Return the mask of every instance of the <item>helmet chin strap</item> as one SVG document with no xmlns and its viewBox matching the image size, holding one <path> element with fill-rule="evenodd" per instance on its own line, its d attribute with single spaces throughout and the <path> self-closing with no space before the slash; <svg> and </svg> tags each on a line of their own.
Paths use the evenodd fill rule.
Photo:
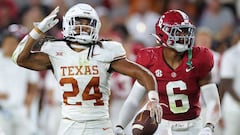
<svg viewBox="0 0 240 135">
<path fill-rule="evenodd" d="M 152 33 L 151 35 L 154 37 L 157 43 L 158 44 L 162 44 L 163 42 L 161 40 L 156 34 Z"/>
<path fill-rule="evenodd" d="M 192 63 L 191 59 L 192 61 L 192 48 L 191 48 L 189 49 L 188 50 L 188 60 L 186 64 L 187 64 L 189 69 L 192 69 L 193 68 Z"/>
<path fill-rule="evenodd" d="M 87 43 L 83 44 L 85 43 L 80 43 L 74 40 L 71 40 L 71 38 L 65 38 L 65 40 L 69 41 L 69 44 L 68 44 L 71 48 L 80 49 L 86 49 L 92 45 L 94 43 L 89 43 L 85 44 Z"/>
</svg>

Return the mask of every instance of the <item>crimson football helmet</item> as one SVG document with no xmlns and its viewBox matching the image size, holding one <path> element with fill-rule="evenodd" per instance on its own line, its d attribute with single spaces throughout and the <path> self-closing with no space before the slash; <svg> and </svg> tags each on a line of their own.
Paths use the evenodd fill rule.
<svg viewBox="0 0 240 135">
<path fill-rule="evenodd" d="M 160 17 L 155 26 L 156 34 L 154 34 L 152 35 L 156 38 L 157 42 L 167 47 L 170 47 L 174 49 L 178 52 L 183 52 L 192 48 L 194 44 L 195 36 L 195 26 L 191 23 L 189 18 L 188 15 L 183 12 L 179 10 L 170 10 L 166 12 Z"/>
<path fill-rule="evenodd" d="M 68 10 L 63 18 L 63 31 L 62 31 L 64 38 L 73 42 L 77 42 L 83 44 L 87 44 L 92 43 L 98 39 L 99 32 L 101 25 L 101 23 L 96 11 L 90 5 L 81 3 L 72 7 Z M 84 19 L 85 23 L 81 23 Z M 83 30 L 87 28 L 89 31 Z M 87 24 L 86 22 L 87 20 Z"/>
</svg>

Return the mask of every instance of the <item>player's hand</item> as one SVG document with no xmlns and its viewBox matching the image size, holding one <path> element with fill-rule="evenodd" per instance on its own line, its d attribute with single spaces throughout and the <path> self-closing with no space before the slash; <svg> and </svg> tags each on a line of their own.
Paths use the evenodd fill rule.
<svg viewBox="0 0 240 135">
<path fill-rule="evenodd" d="M 56 25 L 59 21 L 58 17 L 57 19 L 56 16 L 57 18 L 57 14 L 59 11 L 59 6 L 57 6 L 54 10 L 39 23 L 38 22 L 36 26 L 36 22 L 34 25 L 43 33 L 47 32 L 49 30 Z"/>
<path fill-rule="evenodd" d="M 159 102 L 159 98 L 158 93 L 156 90 L 150 90 L 148 93 L 148 97 L 149 101 L 147 103 L 147 109 L 150 110 L 150 117 L 154 118 L 158 124 L 159 122 L 160 124 L 162 117 L 162 108 Z"/>
<path fill-rule="evenodd" d="M 198 135 L 212 135 L 213 133 L 211 128 L 209 127 L 203 127 L 205 128 L 201 129 Z"/>
<path fill-rule="evenodd" d="M 147 104 L 147 109 L 150 110 L 150 117 L 154 118 L 158 124 L 159 122 L 160 124 L 162 117 L 162 108 L 158 100 L 149 100 Z"/>
<path fill-rule="evenodd" d="M 117 135 L 125 135 L 123 128 L 122 128 L 118 126 L 116 126 L 114 130 L 114 134 Z"/>
<path fill-rule="evenodd" d="M 40 22 L 34 22 L 34 24 L 33 24 L 35 28 L 28 34 L 33 38 L 33 39 L 38 40 L 42 34 L 46 32 L 56 25 L 59 21 L 58 17 L 57 19 L 56 16 L 57 18 L 57 14 L 59 11 L 59 6 L 57 6 L 51 13 Z"/>
</svg>

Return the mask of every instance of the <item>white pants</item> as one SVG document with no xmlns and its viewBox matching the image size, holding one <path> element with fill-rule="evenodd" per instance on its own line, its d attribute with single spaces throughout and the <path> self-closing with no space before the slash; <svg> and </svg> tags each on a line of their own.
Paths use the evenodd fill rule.
<svg viewBox="0 0 240 135">
<path fill-rule="evenodd" d="M 18 108 L 11 110 L 12 109 L 8 110 L 4 109 L 0 110 L 0 126 L 3 131 L 6 135 L 31 135 L 33 131 L 32 131 L 31 127 L 31 123 L 30 120 L 27 115 L 26 108 Z"/>
<path fill-rule="evenodd" d="M 162 119 L 161 123 L 159 125 L 157 131 L 153 134 L 156 135 L 198 135 L 199 132 L 202 127 L 202 122 L 200 118 L 197 118 L 193 120 L 181 121 L 170 121 Z"/>
<path fill-rule="evenodd" d="M 0 129 L 0 135 L 5 135 L 4 131 L 1 129 L 1 126 Z"/>
<path fill-rule="evenodd" d="M 224 123 L 224 135 L 239 135 L 240 133 L 240 127 L 239 129 L 240 121 L 240 107 L 239 103 L 238 103 L 227 93 L 226 93 L 223 100 L 222 111 Z"/>
<path fill-rule="evenodd" d="M 60 125 L 58 132 L 58 135 L 114 135 L 114 134 L 111 121 L 110 120 L 106 120 L 88 121 L 80 122 L 74 121 L 67 119 L 62 119 Z"/>
<path fill-rule="evenodd" d="M 43 133 L 44 131 L 44 135 L 56 135 L 58 131 L 61 119 L 61 107 L 60 105 L 56 105 L 52 106 L 46 104 L 41 113 L 39 124 L 42 130 Z M 47 123 L 45 122 L 48 121 Z"/>
</svg>

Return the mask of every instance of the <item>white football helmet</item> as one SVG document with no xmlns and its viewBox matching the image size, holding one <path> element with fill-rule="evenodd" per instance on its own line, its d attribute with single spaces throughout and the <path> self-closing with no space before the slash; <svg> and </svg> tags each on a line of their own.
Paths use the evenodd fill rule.
<svg viewBox="0 0 240 135">
<path fill-rule="evenodd" d="M 98 40 L 99 31 L 101 26 L 101 23 L 99 18 L 95 10 L 89 5 L 80 3 L 70 8 L 63 17 L 63 30 L 62 32 L 65 39 L 73 42 L 77 42 L 81 44 L 88 44 Z M 83 24 L 79 23 L 79 19 L 80 21 L 81 19 L 85 19 L 88 20 L 89 24 Z M 83 28 L 87 28 L 90 29 L 90 32 L 87 32 L 83 30 Z"/>
</svg>

